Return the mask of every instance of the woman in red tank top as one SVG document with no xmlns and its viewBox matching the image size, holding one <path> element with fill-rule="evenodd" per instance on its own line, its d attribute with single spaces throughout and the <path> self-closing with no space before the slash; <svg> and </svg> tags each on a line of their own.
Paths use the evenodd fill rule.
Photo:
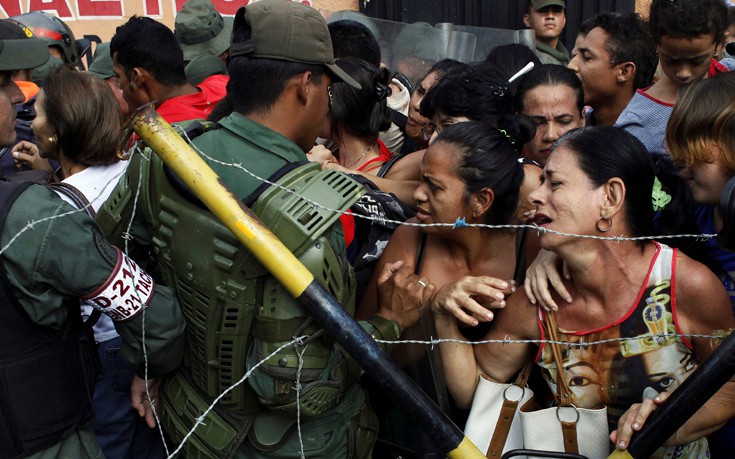
<svg viewBox="0 0 735 459">
<path fill-rule="evenodd" d="M 679 336 L 693 334 L 712 335 L 715 330 L 732 328 L 735 324 L 727 294 L 719 279 L 705 266 L 672 249 L 649 240 L 621 240 L 614 237 L 630 238 L 653 235 L 654 208 L 665 214 L 680 211 L 658 191 L 660 185 L 671 193 L 677 184 L 657 169 L 641 143 L 620 129 L 611 127 L 593 127 L 568 133 L 553 150 L 544 169 L 542 185 L 530 194 L 529 200 L 536 207 L 535 224 L 542 228 L 541 247 L 557 255 L 569 269 L 569 277 L 561 280 L 572 298 L 556 312 L 559 340 L 569 343 L 563 352 L 564 375 L 578 407 L 589 408 L 608 407 L 608 421 L 619 428 L 610 436 L 618 448 L 625 449 L 633 431 L 639 428 L 656 405 L 649 399 L 642 406 L 643 390 L 649 387 L 659 392 L 672 392 L 717 346 L 716 340 Z M 498 382 L 509 381 L 528 359 L 534 358 L 553 389 L 558 373 L 544 346 L 525 343 L 444 346 L 440 348 L 446 375 L 461 375 L 447 380 L 450 392 L 460 405 L 470 406 L 481 373 Z M 735 414 L 735 385 L 731 379 L 671 438 L 655 457 L 698 458 L 708 454 L 704 436 L 718 428 Z M 546 339 L 540 326 L 544 311 L 532 305 L 525 292 L 519 290 L 508 300 L 505 308 L 495 311 L 495 324 L 484 338 L 505 341 Z M 472 324 L 469 319 L 483 321 L 488 309 L 456 301 L 467 294 L 461 281 L 440 288 L 431 303 L 439 337 L 461 339 L 458 323 Z M 634 338 L 605 344 L 598 341 Z M 552 297 L 561 305 L 557 292 Z"/>
</svg>

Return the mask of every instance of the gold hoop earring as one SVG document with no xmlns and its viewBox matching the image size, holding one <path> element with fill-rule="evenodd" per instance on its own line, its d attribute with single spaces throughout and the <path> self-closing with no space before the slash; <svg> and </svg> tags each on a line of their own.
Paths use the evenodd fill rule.
<svg viewBox="0 0 735 459">
<path fill-rule="evenodd" d="M 601 215 L 597 220 L 596 225 L 597 230 L 601 232 L 607 232 L 611 229 L 613 222 L 611 218 L 607 218 Z M 600 222 L 604 222 L 608 225 L 603 227 L 600 226 Z"/>
</svg>

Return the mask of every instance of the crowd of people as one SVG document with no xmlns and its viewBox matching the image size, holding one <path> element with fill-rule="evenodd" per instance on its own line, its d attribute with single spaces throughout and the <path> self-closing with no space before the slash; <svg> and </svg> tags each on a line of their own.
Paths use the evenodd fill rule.
<svg viewBox="0 0 735 459">
<path fill-rule="evenodd" d="M 523 23 L 535 32 L 536 48 L 513 44 L 495 47 L 483 62 L 464 62 L 439 56 L 429 62 L 414 57 L 393 68 L 371 19 L 359 14 L 329 16 L 299 2 L 264 0 L 241 7 L 233 19 L 221 16 L 209 0 L 187 0 L 171 29 L 151 18 L 133 16 L 116 30 L 110 42 L 98 44 L 86 71 L 70 28 L 48 13 L 35 12 L 0 21 L 0 306 L 0 457 L 159 458 L 175 453 L 183 457 L 288 458 L 440 457 L 443 453 L 359 366 L 202 203 L 152 149 L 124 127 L 132 113 L 149 105 L 178 131 L 241 201 L 253 210 L 336 299 L 458 426 L 464 425 L 481 377 L 505 384 L 532 361 L 537 403 L 550 404 L 559 384 L 568 388 L 574 407 L 607 409 L 611 450 L 625 449 L 651 413 L 718 347 L 717 337 L 735 328 L 735 254 L 719 239 L 676 237 L 685 234 L 714 234 L 734 226 L 719 199 L 735 172 L 735 61 L 725 47 L 734 40 L 735 15 L 723 0 L 652 0 L 647 20 L 634 13 L 601 12 L 583 22 L 571 53 L 559 41 L 566 22 L 565 0 L 529 0 Z M 735 379 L 727 382 L 651 456 L 658 458 L 730 457 L 735 448 Z M 546 342 L 550 326 L 565 350 L 560 358 Z M 391 341 L 451 339 L 436 347 Z M 420 70 L 418 82 L 405 77 Z"/>
</svg>

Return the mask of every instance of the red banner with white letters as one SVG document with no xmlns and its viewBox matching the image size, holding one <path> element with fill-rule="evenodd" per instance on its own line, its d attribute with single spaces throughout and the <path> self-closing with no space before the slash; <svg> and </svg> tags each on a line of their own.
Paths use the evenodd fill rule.
<svg viewBox="0 0 735 459">
<path fill-rule="evenodd" d="M 6 18 L 33 11 L 44 11 L 56 15 L 69 25 L 78 39 L 86 35 L 98 36 L 103 42 L 110 40 L 115 31 L 116 27 L 126 22 L 128 18 L 134 15 L 152 17 L 173 29 L 175 14 L 180 11 L 186 0 L 0 0 L 0 18 Z M 294 0 L 310 6 L 331 10 L 357 9 L 357 0 Z M 238 8 L 260 0 L 211 0 L 217 9 L 223 16 L 234 16 Z"/>
</svg>

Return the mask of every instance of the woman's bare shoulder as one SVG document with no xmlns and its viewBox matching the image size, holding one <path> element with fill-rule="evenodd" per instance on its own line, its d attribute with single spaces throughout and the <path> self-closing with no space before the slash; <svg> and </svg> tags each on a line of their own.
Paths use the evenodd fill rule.
<svg viewBox="0 0 735 459">
<path fill-rule="evenodd" d="M 496 316 L 495 325 L 491 328 L 491 333 L 512 339 L 538 339 L 540 335 L 538 324 L 538 307 L 532 304 L 526 295 L 523 288 L 519 288 L 507 298 L 505 307 L 496 311 Z"/>
<path fill-rule="evenodd" d="M 677 310 L 680 321 L 687 331 L 693 333 L 709 333 L 712 329 L 732 327 L 735 322 L 728 294 L 721 280 L 705 265 L 677 251 L 676 261 L 675 290 Z"/>
<path fill-rule="evenodd" d="M 418 222 L 414 217 L 410 219 L 406 220 L 405 224 L 399 225 L 392 234 L 387 247 L 385 251 L 392 250 L 406 252 L 416 252 L 422 233 L 421 227 L 409 225 Z"/>
<path fill-rule="evenodd" d="M 384 178 L 395 180 L 420 180 L 420 165 L 426 150 L 420 150 L 408 154 L 396 161 L 386 174 Z"/>
</svg>

